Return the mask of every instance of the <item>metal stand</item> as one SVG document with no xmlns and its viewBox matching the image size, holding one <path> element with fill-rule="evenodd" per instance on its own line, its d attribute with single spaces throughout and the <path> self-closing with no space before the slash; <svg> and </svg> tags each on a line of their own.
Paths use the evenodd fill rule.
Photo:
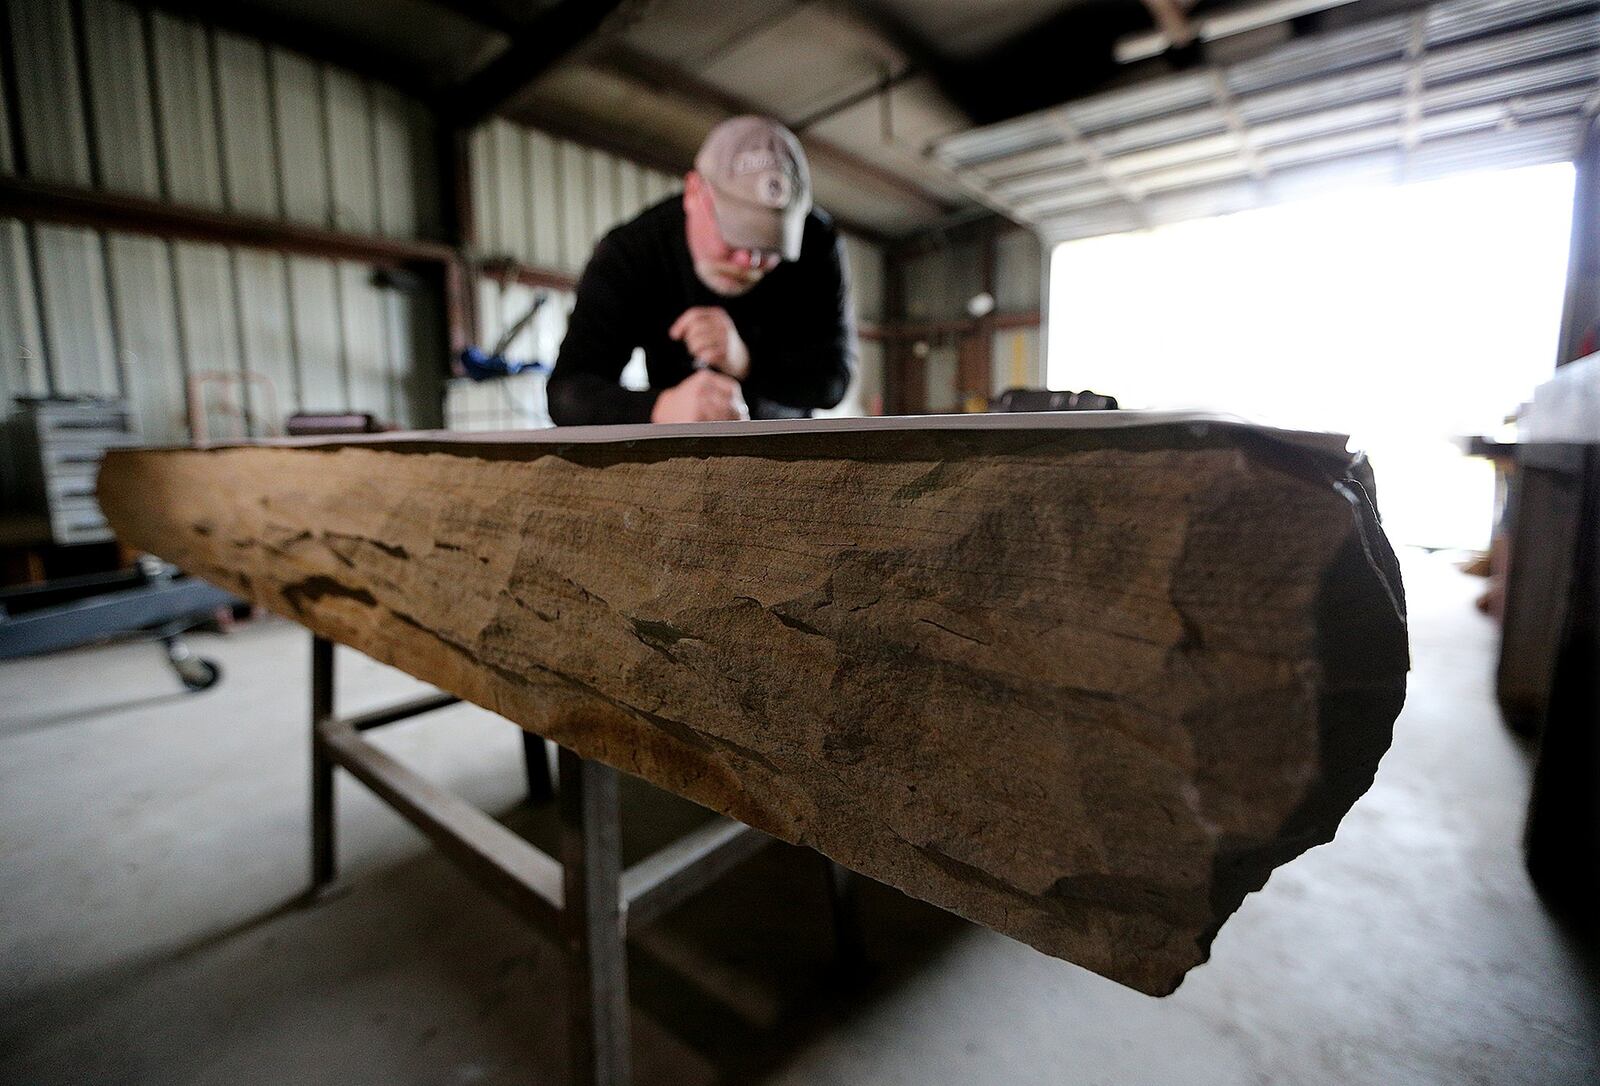
<svg viewBox="0 0 1600 1086">
<path fill-rule="evenodd" d="M 622 867 L 617 771 L 559 748 L 560 861 L 546 853 L 454 795 L 431 784 L 364 739 L 362 732 L 457 703 L 460 699 L 442 692 L 346 719 L 335 716 L 334 643 L 314 635 L 312 649 L 311 889 L 315 897 L 336 877 L 334 771 L 341 766 L 413 823 L 453 860 L 521 916 L 559 930 L 566 962 L 569 1005 L 569 1058 L 574 1085 L 625 1086 L 631 1077 L 625 934 L 668 911 L 771 842 L 767 835 L 731 820 L 717 818 L 629 867 Z M 544 740 L 525 733 L 524 750 L 531 802 L 547 802 L 553 795 Z M 839 907 L 850 909 L 849 894 L 834 899 Z"/>
<path fill-rule="evenodd" d="M 234 596 L 197 579 L 183 575 L 170 564 L 144 556 L 135 569 L 85 575 L 0 591 L 0 660 L 69 649 L 117 637 L 160 640 L 174 673 L 190 692 L 208 689 L 219 681 L 222 669 L 215 662 L 192 654 L 182 636 L 199 623 L 213 619 L 219 609 L 240 603 Z"/>
</svg>

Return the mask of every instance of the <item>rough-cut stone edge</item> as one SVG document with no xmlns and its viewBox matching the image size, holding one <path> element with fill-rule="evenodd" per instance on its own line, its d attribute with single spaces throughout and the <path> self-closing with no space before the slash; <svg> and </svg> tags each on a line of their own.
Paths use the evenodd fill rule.
<svg viewBox="0 0 1600 1086">
<path fill-rule="evenodd" d="M 431 453 L 494 460 L 533 460 L 551 455 L 592 466 L 712 455 L 794 460 L 840 455 L 839 445 L 853 446 L 851 458 L 893 460 L 1025 452 L 1039 443 L 1132 448 L 1235 447 L 1256 461 L 1342 495 L 1351 505 L 1351 533 L 1323 575 L 1316 630 L 1325 669 L 1318 714 L 1325 773 L 1276 840 L 1218 857 L 1211 902 L 1216 922 L 1198 938 L 1191 967 L 1206 960 L 1215 933 L 1248 893 L 1261 888 L 1274 867 L 1333 837 L 1340 819 L 1371 782 L 1404 698 L 1406 646 L 1403 605 L 1398 570 L 1370 499 L 1371 477 L 1364 464 L 1315 446 L 1281 439 L 1278 434 L 1228 422 L 1188 422 L 1115 429 L 972 427 L 937 432 L 900 428 L 873 431 L 795 432 L 778 435 L 730 433 L 714 438 L 670 434 L 647 442 L 482 441 L 457 442 L 430 435 L 391 435 L 381 443 L 336 440 L 294 447 L 297 452 L 334 451 L 355 445 L 374 452 Z M 1095 961 L 1076 947 L 1070 957 L 1050 940 L 1012 929 L 1010 935 L 1155 996 L 1174 991 L 1184 976 Z M 509 680 L 494 676 L 452 681 L 431 675 L 426 679 L 501 712 L 519 700 Z M 735 797 L 721 809 L 796 843 L 812 844 L 763 818 L 759 807 L 739 804 Z M 995 926 L 985 914 L 996 911 L 935 902 L 975 921 Z M 629 760 L 592 748 L 580 752 L 629 770 Z M 122 456 L 152 455 L 149 449 L 112 454 L 110 478 Z M 1371 577 L 1380 593 L 1355 591 L 1355 584 Z M 482 697 L 500 685 L 510 697 Z M 171 450 L 174 455 L 206 455 L 204 450 Z M 337 638 L 339 631 L 325 627 L 317 631 Z"/>
</svg>

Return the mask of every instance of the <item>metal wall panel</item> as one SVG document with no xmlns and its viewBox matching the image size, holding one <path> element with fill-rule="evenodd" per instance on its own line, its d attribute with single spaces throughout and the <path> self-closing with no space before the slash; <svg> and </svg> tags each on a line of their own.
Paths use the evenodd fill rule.
<svg viewBox="0 0 1600 1086">
<path fill-rule="evenodd" d="M 35 286 L 41 302 L 46 339 L 51 353 L 53 391 L 59 395 L 117 395 L 120 381 L 114 364 L 112 332 L 100 237 L 95 232 L 79 228 L 43 225 L 33 228 L 37 266 Z"/>
<path fill-rule="evenodd" d="M 232 34 L 217 32 L 214 38 L 215 54 L 215 82 L 226 203 L 231 211 L 263 217 L 277 217 L 280 212 L 266 52 L 259 42 Z"/>
<path fill-rule="evenodd" d="M 672 195 L 681 193 L 683 186 L 683 181 L 682 177 L 665 173 L 653 172 L 652 176 L 655 183 L 651 201 L 655 203 Z"/>
<path fill-rule="evenodd" d="M 13 34 L 14 55 L 8 59 L 15 68 L 18 96 L 18 109 L 23 130 L 21 137 L 31 175 L 44 180 L 82 184 L 91 182 L 90 159 L 80 92 L 71 8 L 67 0 L 6 0 Z"/>
<path fill-rule="evenodd" d="M 882 306 L 884 290 L 884 257 L 880 248 L 847 233 L 844 239 L 851 280 L 851 287 L 857 316 L 860 321 L 876 323 L 883 319 Z"/>
<path fill-rule="evenodd" d="M 496 343 L 505 329 L 506 321 L 502 311 L 501 302 L 503 289 L 496 281 L 480 277 L 477 282 L 475 292 L 478 317 L 478 333 L 481 338 L 481 346 L 487 349 Z"/>
<path fill-rule="evenodd" d="M 385 291 L 383 297 L 388 352 L 397 423 L 409 428 L 430 429 L 440 427 L 443 391 L 438 371 L 429 366 L 412 364 L 413 359 L 436 357 L 443 335 L 437 316 L 437 310 L 428 299 L 409 292 Z"/>
<path fill-rule="evenodd" d="M 268 73 L 272 85 L 278 155 L 279 184 L 283 195 L 283 214 L 289 220 L 321 226 L 330 224 L 329 169 L 326 157 L 327 138 L 319 66 L 303 57 L 274 48 L 269 55 Z"/>
<path fill-rule="evenodd" d="M 100 184 L 108 190 L 153 198 L 161 196 L 161 183 L 143 18 L 138 10 L 119 0 L 101 0 L 87 6 L 84 30 L 94 145 Z"/>
<path fill-rule="evenodd" d="M 476 244 L 479 253 L 493 253 L 504 243 L 501 234 L 498 196 L 499 190 L 489 126 L 476 129 L 469 141 L 469 170 L 471 185 L 471 197 Z"/>
<path fill-rule="evenodd" d="M 186 381 L 174 296 L 170 246 L 164 240 L 116 235 L 107 238 L 108 271 L 113 302 L 118 318 L 122 384 L 136 421 L 137 431 L 146 442 L 175 444 L 188 438 Z"/>
<path fill-rule="evenodd" d="M 316 258 L 293 256 L 287 258 L 291 325 L 294 341 L 294 355 L 298 363 L 299 409 L 315 412 L 336 412 L 350 409 L 345 375 L 339 302 L 339 282 L 334 263 Z"/>
<path fill-rule="evenodd" d="M 668 191 L 667 180 L 667 175 L 652 169 L 646 169 L 642 171 L 641 182 L 645 206 L 651 206 L 663 199 Z"/>
<path fill-rule="evenodd" d="M 561 267 L 561 233 L 558 215 L 561 202 L 559 187 L 560 177 L 554 142 L 549 136 L 537 131 L 527 131 L 525 137 L 530 222 L 529 227 L 531 260 L 538 265 L 552 268 Z"/>
<path fill-rule="evenodd" d="M 476 130 L 470 150 L 479 252 L 485 256 L 510 256 L 538 267 L 575 274 L 584 267 L 596 241 L 607 231 L 679 189 L 680 179 L 604 152 L 497 119 Z"/>
<path fill-rule="evenodd" d="M 612 156 L 591 151 L 588 156 L 588 231 L 591 252 L 594 244 L 619 220 L 616 195 L 616 161 Z"/>
<path fill-rule="evenodd" d="M 37 317 L 37 303 L 32 291 L 33 276 L 27 235 L 22 224 L 9 220 L 0 220 L 0 284 L 14 284 L 14 289 L 0 289 L 0 510 L 9 509 L 23 485 L 18 476 L 18 458 L 13 443 L 16 437 L 7 421 L 6 413 L 17 396 L 45 394 L 49 392 Z"/>
<path fill-rule="evenodd" d="M 965 317 L 967 303 L 981 288 L 981 264 L 978 244 L 971 242 L 961 242 L 920 255 L 907 262 L 905 277 L 905 298 L 907 315 L 913 319 L 927 320 Z"/>
<path fill-rule="evenodd" d="M 191 408 L 206 419 L 206 436 L 212 441 L 235 439 L 246 435 L 244 420 L 239 413 L 250 403 L 237 382 L 242 369 L 235 291 L 229 251 L 220 245 L 179 241 L 173 245 L 178 320 L 186 370 L 192 391 L 200 380 L 205 381 L 203 396 Z"/>
<path fill-rule="evenodd" d="M 330 153 L 333 203 L 331 225 L 336 229 L 360 233 L 376 233 L 378 225 L 374 153 L 369 101 L 365 84 L 356 75 L 333 68 L 324 68 L 325 107 Z"/>
<path fill-rule="evenodd" d="M 562 232 L 561 269 L 577 274 L 587 262 L 594 241 L 591 235 L 586 199 L 588 180 L 588 150 L 575 144 L 559 141 L 556 148 L 561 180 L 560 189 L 561 201 L 559 213 Z"/>
<path fill-rule="evenodd" d="M 520 261 L 530 260 L 527 217 L 529 184 L 526 175 L 526 162 L 520 129 L 502 120 L 494 120 L 488 126 L 489 162 L 498 217 L 495 224 L 495 245 L 488 255 L 509 256 Z"/>
<path fill-rule="evenodd" d="M 951 344 L 939 344 L 931 347 L 924 361 L 926 409 L 932 413 L 953 413 L 961 411 L 962 407 L 956 385 L 958 373 L 958 348 Z"/>
<path fill-rule="evenodd" d="M 439 135 L 433 109 L 418 100 L 404 100 L 404 107 L 400 114 L 404 118 L 407 135 L 406 142 L 411 168 L 404 178 L 413 194 L 414 209 L 411 236 L 436 239 L 445 237 L 445 199 L 446 189 L 440 174 L 441 165 Z M 379 93 L 387 93 L 386 88 L 375 88 Z M 432 411 L 436 417 L 439 411 L 436 405 Z"/>
<path fill-rule="evenodd" d="M 238 304 L 239 336 L 244 369 L 269 381 L 270 387 L 251 384 L 252 434 L 281 434 L 288 415 L 297 410 L 297 384 L 295 358 L 289 317 L 288 284 L 282 255 L 241 249 L 233 254 Z"/>
<path fill-rule="evenodd" d="M 627 221 L 637 215 L 646 205 L 643 189 L 642 171 L 640 167 L 628 160 L 620 159 L 616 163 L 616 205 L 617 211 L 615 222 Z"/>
<path fill-rule="evenodd" d="M 388 363 L 380 292 L 371 285 L 371 270 L 359 265 L 340 263 L 338 267 L 343 352 L 347 369 L 352 410 L 368 412 L 381 419 L 393 419 Z"/>
<path fill-rule="evenodd" d="M 11 393 L 0 405 L 0 410 L 10 405 L 10 396 L 46 394 L 50 389 L 38 317 L 39 309 L 33 285 L 35 280 L 26 226 L 14 220 L 0 220 L 0 282 L 10 285 L 0 292 L 0 376 Z"/>
<path fill-rule="evenodd" d="M 991 394 L 997 395 L 1012 387 L 1038 387 L 1042 386 L 1039 369 L 1040 331 L 1036 328 L 1003 330 L 994 333 L 992 345 L 992 371 Z"/>
<path fill-rule="evenodd" d="M 151 16 L 157 107 L 164 174 L 164 196 L 178 204 L 219 209 L 223 207 L 222 174 L 218 145 L 210 50 L 206 31 L 202 27 L 158 12 Z"/>
<path fill-rule="evenodd" d="M 907 311 L 912 320 L 964 320 L 969 317 L 968 302 L 982 288 L 980 247 L 976 241 L 965 241 L 922 254 L 908 262 L 905 268 Z M 1041 311 L 1043 257 L 1040 240 L 1030 231 L 1018 230 L 1001 234 L 996 243 L 993 293 L 997 311 L 1005 313 Z M 1038 328 L 996 330 L 991 343 L 991 391 L 997 393 L 1011 387 L 1038 387 L 1042 381 Z M 961 410 L 954 383 L 957 375 L 956 348 L 935 336 L 925 369 L 929 410 Z M 868 295 L 858 277 L 858 305 L 865 306 Z M 872 288 L 871 298 L 882 298 L 881 284 Z"/>
<path fill-rule="evenodd" d="M 14 172 L 15 166 L 13 147 L 13 134 L 10 128 L 8 101 L 6 90 L 8 84 L 6 73 L 9 67 L 9 60 L 4 54 L 6 50 L 0 50 L 0 173 L 9 174 Z"/>
<path fill-rule="evenodd" d="M 372 88 L 372 102 L 380 232 L 395 237 L 437 236 L 439 228 L 439 195 L 433 125 L 422 107 L 390 88 L 376 84 Z"/>
<path fill-rule="evenodd" d="M 1003 312 L 1040 310 L 1043 306 L 1041 277 L 1043 265 L 1043 254 L 1039 238 L 1029 230 L 1012 230 L 1000 236 L 996 243 L 995 296 L 997 309 Z"/>
</svg>

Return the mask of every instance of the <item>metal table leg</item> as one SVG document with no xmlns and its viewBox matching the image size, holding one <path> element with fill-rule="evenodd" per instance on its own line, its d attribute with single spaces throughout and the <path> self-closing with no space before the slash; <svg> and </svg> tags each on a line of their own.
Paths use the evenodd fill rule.
<svg viewBox="0 0 1600 1086">
<path fill-rule="evenodd" d="M 560 923 L 566 957 L 569 1002 L 569 1063 L 574 1083 L 614 1086 L 628 1082 L 630 1069 L 627 969 L 618 805 L 618 778 L 615 769 L 581 758 L 563 747 L 559 752 L 559 811 L 561 822 L 561 858 L 564 869 L 564 897 Z"/>
<path fill-rule="evenodd" d="M 334 643 L 315 636 L 312 642 L 311 678 L 311 710 L 312 722 L 310 831 L 311 835 L 311 893 L 315 895 L 329 885 L 335 876 L 334 770 L 336 765 L 322 737 L 323 726 L 334 718 Z"/>
<path fill-rule="evenodd" d="M 686 900 L 771 841 L 765 834 L 726 819 L 713 819 L 625 870 L 622 866 L 617 771 L 558 747 L 559 790 L 552 789 L 545 740 L 525 734 L 524 759 L 532 802 L 558 796 L 561 837 L 559 862 L 458 797 L 425 780 L 364 738 L 364 732 L 457 703 L 453 694 L 437 693 L 342 719 L 335 714 L 334 643 L 314 636 L 312 650 L 311 871 L 313 895 L 335 877 L 334 778 L 337 767 L 345 769 L 416 826 L 473 877 L 527 920 L 556 927 L 562 937 L 569 986 L 570 1061 L 574 1086 L 627 1086 L 631 1072 L 625 940 L 629 927 L 647 923 Z"/>
</svg>

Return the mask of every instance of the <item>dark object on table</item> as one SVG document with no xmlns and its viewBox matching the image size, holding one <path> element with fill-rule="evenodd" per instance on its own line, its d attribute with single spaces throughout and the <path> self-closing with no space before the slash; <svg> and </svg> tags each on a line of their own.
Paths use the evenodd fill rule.
<svg viewBox="0 0 1600 1086">
<path fill-rule="evenodd" d="M 1088 390 L 1078 392 L 1037 389 L 1013 388 L 1005 391 L 991 403 L 991 411 L 1002 412 L 1081 411 L 1090 410 L 1117 410 L 1119 405 L 1115 397 L 1098 394 Z"/>
<path fill-rule="evenodd" d="M 218 610 L 241 603 L 236 597 L 159 560 L 146 557 L 133 569 L 67 578 L 0 592 L 0 660 L 46 653 L 117 638 L 161 640 L 174 672 L 189 690 L 203 690 L 215 684 L 221 676 L 219 665 L 191 654 L 181 635 L 212 619 Z"/>
<path fill-rule="evenodd" d="M 390 428 L 368 413 L 296 413 L 287 420 L 286 431 L 289 436 L 320 436 L 373 433 L 383 432 Z"/>
</svg>

